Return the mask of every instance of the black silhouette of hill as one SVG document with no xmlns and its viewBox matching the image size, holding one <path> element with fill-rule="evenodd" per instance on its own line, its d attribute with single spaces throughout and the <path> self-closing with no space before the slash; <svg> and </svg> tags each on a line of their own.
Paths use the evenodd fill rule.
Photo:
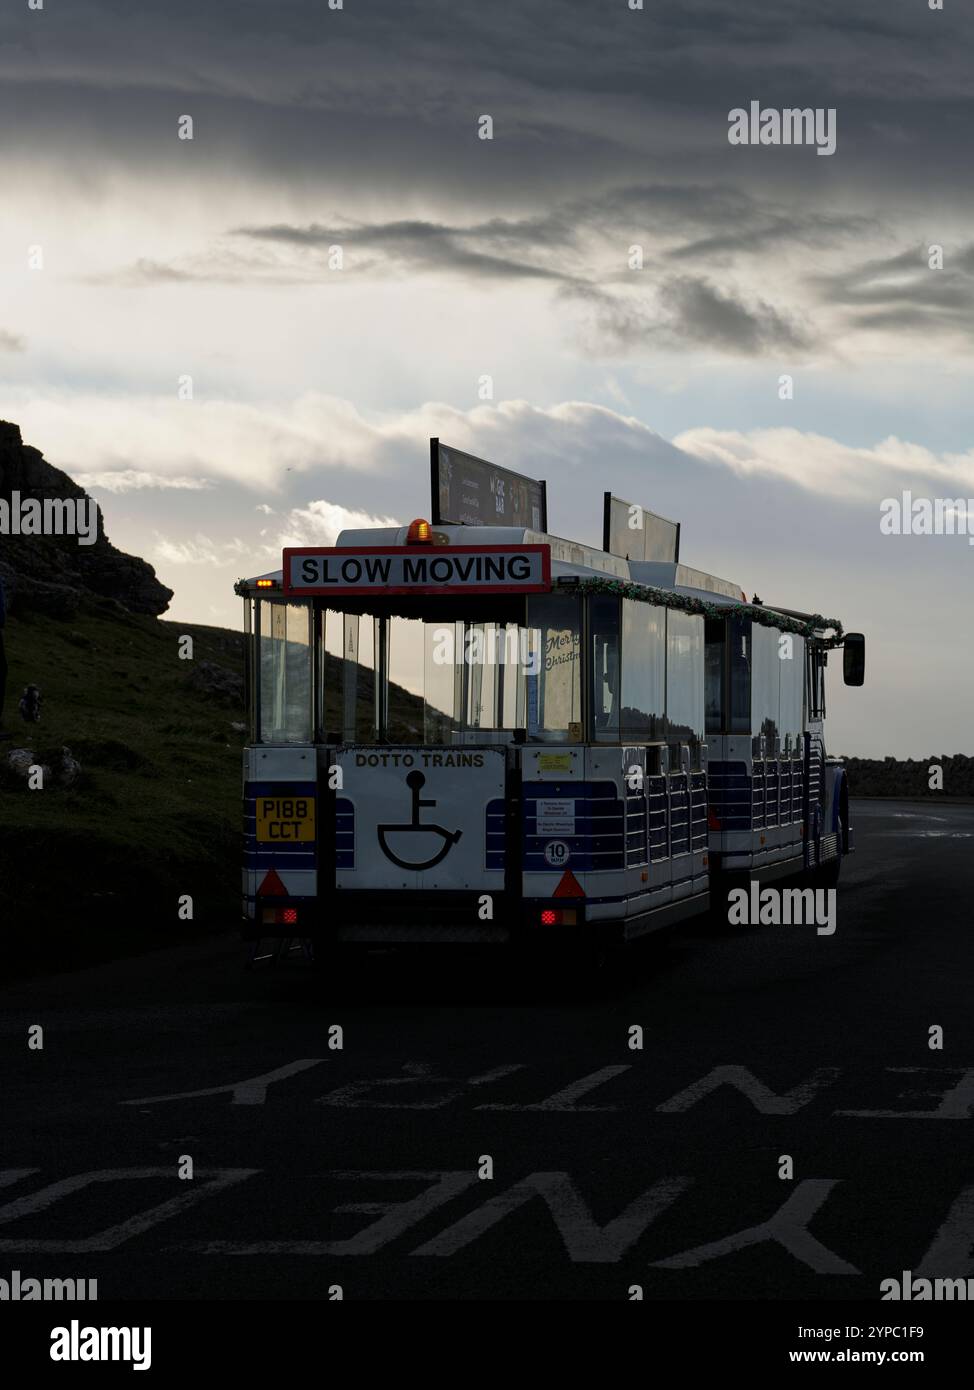
<svg viewBox="0 0 974 1390">
<path fill-rule="evenodd" d="M 93 601 L 120 606 L 129 612 L 156 615 L 165 612 L 173 593 L 157 580 L 154 569 L 145 561 L 117 550 L 107 538 L 100 509 L 95 543 L 80 545 L 72 535 L 41 536 L 8 534 L 0 536 L 0 573 L 6 586 L 8 606 L 13 612 L 37 612 L 69 618 Z M 45 501 L 89 501 L 89 495 L 65 473 L 48 462 L 38 450 L 23 443 L 19 426 L 0 420 L 0 497 L 10 505 L 13 495 Z"/>
</svg>

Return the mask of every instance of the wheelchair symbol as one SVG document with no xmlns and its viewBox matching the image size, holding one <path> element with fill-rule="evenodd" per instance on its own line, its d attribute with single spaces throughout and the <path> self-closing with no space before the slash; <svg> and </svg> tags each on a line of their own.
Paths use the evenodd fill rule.
<svg viewBox="0 0 974 1390">
<path fill-rule="evenodd" d="M 462 830 L 449 831 L 439 825 L 422 823 L 420 819 L 421 808 L 436 806 L 436 799 L 423 799 L 419 794 L 426 781 L 423 773 L 417 770 L 409 773 L 405 779 L 412 795 L 411 820 L 408 824 L 385 824 L 376 826 L 380 848 L 386 857 L 401 868 L 411 870 L 423 870 L 431 868 L 440 863 L 462 836 Z M 391 847 L 388 841 L 389 835 L 404 836 L 411 834 L 441 836 L 442 844 L 431 858 L 418 862 L 403 859 Z"/>
</svg>

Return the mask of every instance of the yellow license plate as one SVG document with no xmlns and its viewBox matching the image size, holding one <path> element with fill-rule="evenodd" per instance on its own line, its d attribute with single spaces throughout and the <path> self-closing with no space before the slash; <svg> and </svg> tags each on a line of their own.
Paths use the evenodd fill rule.
<svg viewBox="0 0 974 1390">
<path fill-rule="evenodd" d="M 256 828 L 258 841 L 282 844 L 311 841 L 315 840 L 315 802 L 313 797 L 258 797 L 256 803 Z"/>
</svg>

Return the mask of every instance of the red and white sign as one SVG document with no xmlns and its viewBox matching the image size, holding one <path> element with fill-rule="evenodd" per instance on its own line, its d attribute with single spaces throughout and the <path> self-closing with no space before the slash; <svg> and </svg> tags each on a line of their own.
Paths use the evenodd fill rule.
<svg viewBox="0 0 974 1390">
<path fill-rule="evenodd" d="M 367 592 L 425 595 L 449 593 L 464 594 L 502 594 L 547 592 L 550 588 L 550 546 L 541 544 L 472 546 L 318 547 L 286 548 L 283 553 L 283 593 L 291 597 Z"/>
</svg>

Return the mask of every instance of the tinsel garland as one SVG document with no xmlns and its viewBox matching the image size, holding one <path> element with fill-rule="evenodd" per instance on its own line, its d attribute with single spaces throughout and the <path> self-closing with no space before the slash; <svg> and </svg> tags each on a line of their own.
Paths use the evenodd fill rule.
<svg viewBox="0 0 974 1390">
<path fill-rule="evenodd" d="M 611 578 L 594 577 L 590 578 L 562 577 L 557 582 L 559 588 L 568 588 L 577 592 L 610 594 L 688 613 L 716 619 L 731 617 L 748 618 L 760 625 L 794 633 L 823 648 L 834 648 L 843 644 L 843 628 L 839 621 L 816 614 L 803 621 L 753 603 L 730 603 L 720 604 L 649 585 Z M 819 629 L 832 629 L 833 637 L 820 637 L 815 634 Z"/>
</svg>

